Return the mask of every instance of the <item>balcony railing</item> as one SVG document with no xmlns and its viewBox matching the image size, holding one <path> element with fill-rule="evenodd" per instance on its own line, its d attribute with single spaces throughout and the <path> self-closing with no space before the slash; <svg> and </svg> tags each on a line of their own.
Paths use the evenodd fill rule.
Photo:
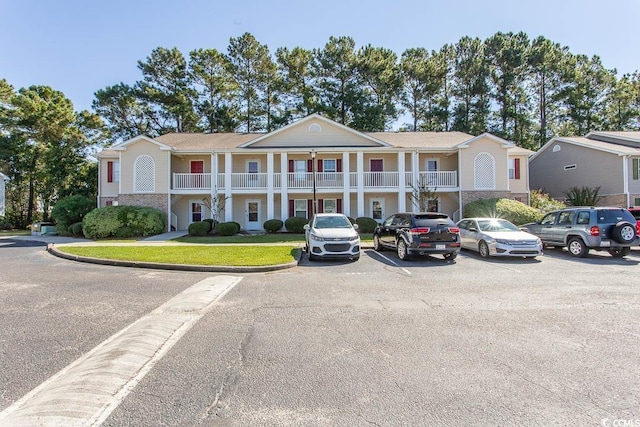
<svg viewBox="0 0 640 427">
<path fill-rule="evenodd" d="M 346 175 L 342 172 L 315 172 L 315 179 L 316 189 L 343 189 L 345 178 L 348 178 L 348 185 L 350 189 L 358 188 L 358 173 L 353 172 Z M 436 190 L 457 187 L 457 171 L 431 171 L 418 173 L 418 184 L 422 184 Z M 269 177 L 267 173 L 231 173 L 231 190 L 267 190 Z M 205 173 L 199 174 L 173 173 L 173 190 L 211 190 L 211 174 Z M 314 174 L 310 172 L 292 172 L 294 173 L 273 174 L 273 189 L 280 189 L 284 178 L 289 189 L 313 189 Z M 398 188 L 400 172 L 363 172 L 362 177 L 363 188 Z M 219 173 L 216 177 L 215 184 L 218 190 L 224 189 L 227 184 L 224 173 Z M 415 186 L 413 172 L 405 172 L 405 187 Z"/>
</svg>

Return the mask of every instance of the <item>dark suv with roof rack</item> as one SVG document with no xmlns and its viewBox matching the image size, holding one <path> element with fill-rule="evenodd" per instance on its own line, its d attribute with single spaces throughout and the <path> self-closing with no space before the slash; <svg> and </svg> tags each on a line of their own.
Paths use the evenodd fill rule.
<svg viewBox="0 0 640 427">
<path fill-rule="evenodd" d="M 395 250 L 400 260 L 406 260 L 412 255 L 442 254 L 445 260 L 454 260 L 460 252 L 461 244 L 459 228 L 446 214 L 425 212 L 423 213 L 397 213 L 386 218 L 382 224 L 376 227 L 373 234 L 374 248 L 378 252 L 387 249 Z"/>
<path fill-rule="evenodd" d="M 628 255 L 632 246 L 640 244 L 636 220 L 632 214 L 626 209 L 617 207 L 571 207 L 547 213 L 539 222 L 520 226 L 526 231 L 539 237 L 545 246 L 560 247 L 567 247 L 570 255 L 577 257 L 586 257 L 590 249 L 608 251 L 613 257 L 622 257 Z"/>
</svg>

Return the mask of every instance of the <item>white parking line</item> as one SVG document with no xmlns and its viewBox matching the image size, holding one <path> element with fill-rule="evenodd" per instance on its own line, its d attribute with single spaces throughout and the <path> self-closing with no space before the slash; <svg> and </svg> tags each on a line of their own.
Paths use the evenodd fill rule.
<svg viewBox="0 0 640 427">
<path fill-rule="evenodd" d="M 396 262 L 382 254 L 378 252 L 372 252 L 374 253 L 378 256 L 379 256 L 383 258 L 395 266 L 399 268 L 408 275 L 412 275 L 412 273 L 408 270 L 402 267 L 396 263 Z"/>
<path fill-rule="evenodd" d="M 91 426 L 100 425 L 152 368 L 208 310 L 240 281 L 243 277 L 223 276 L 214 276 L 198 282 L 153 311 L 114 335 L 66 367 L 0 413 L 0 426 L 31 426 L 35 425 L 50 426 Z"/>
</svg>

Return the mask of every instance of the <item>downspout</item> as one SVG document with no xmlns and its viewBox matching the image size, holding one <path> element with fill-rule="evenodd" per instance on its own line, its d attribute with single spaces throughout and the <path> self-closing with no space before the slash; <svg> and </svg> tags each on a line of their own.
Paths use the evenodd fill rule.
<svg viewBox="0 0 640 427">
<path fill-rule="evenodd" d="M 171 182 L 172 174 L 171 155 L 171 151 L 167 151 L 168 159 L 168 165 L 167 188 L 167 232 L 171 232 Z"/>
<path fill-rule="evenodd" d="M 97 208 L 101 207 L 100 201 L 101 199 L 101 191 L 103 183 L 102 184 L 101 173 L 101 159 L 98 158 L 98 166 L 97 170 L 98 178 L 98 188 L 96 204 Z"/>
<path fill-rule="evenodd" d="M 631 159 L 630 155 L 624 155 L 623 158 L 623 166 L 622 170 L 623 176 L 623 191 L 626 197 L 626 204 L 625 208 L 627 208 L 631 206 L 630 199 L 629 187 L 628 183 L 629 177 L 628 175 L 629 171 L 628 164 L 630 157 Z"/>
</svg>

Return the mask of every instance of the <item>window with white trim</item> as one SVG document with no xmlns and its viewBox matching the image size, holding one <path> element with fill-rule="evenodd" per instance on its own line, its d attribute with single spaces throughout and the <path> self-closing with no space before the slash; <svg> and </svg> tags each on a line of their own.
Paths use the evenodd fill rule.
<svg viewBox="0 0 640 427">
<path fill-rule="evenodd" d="M 477 154 L 474 160 L 474 189 L 483 189 L 490 190 L 495 189 L 496 185 L 495 174 L 495 159 L 491 154 L 484 152 Z"/>
<path fill-rule="evenodd" d="M 155 192 L 155 162 L 151 156 L 147 155 L 140 155 L 134 162 L 134 192 Z"/>
<path fill-rule="evenodd" d="M 323 172 L 332 173 L 333 173 L 337 172 L 336 159 L 324 159 L 323 162 Z"/>
<path fill-rule="evenodd" d="M 294 216 L 297 217 L 308 218 L 307 205 L 307 200 L 305 199 L 295 199 L 294 202 Z"/>
<path fill-rule="evenodd" d="M 337 204 L 336 199 L 323 199 L 323 212 L 326 213 L 337 213 Z"/>
<path fill-rule="evenodd" d="M 516 159 L 514 158 L 509 158 L 509 164 L 508 175 L 509 179 L 515 179 L 515 171 L 516 165 L 515 167 Z"/>
</svg>

